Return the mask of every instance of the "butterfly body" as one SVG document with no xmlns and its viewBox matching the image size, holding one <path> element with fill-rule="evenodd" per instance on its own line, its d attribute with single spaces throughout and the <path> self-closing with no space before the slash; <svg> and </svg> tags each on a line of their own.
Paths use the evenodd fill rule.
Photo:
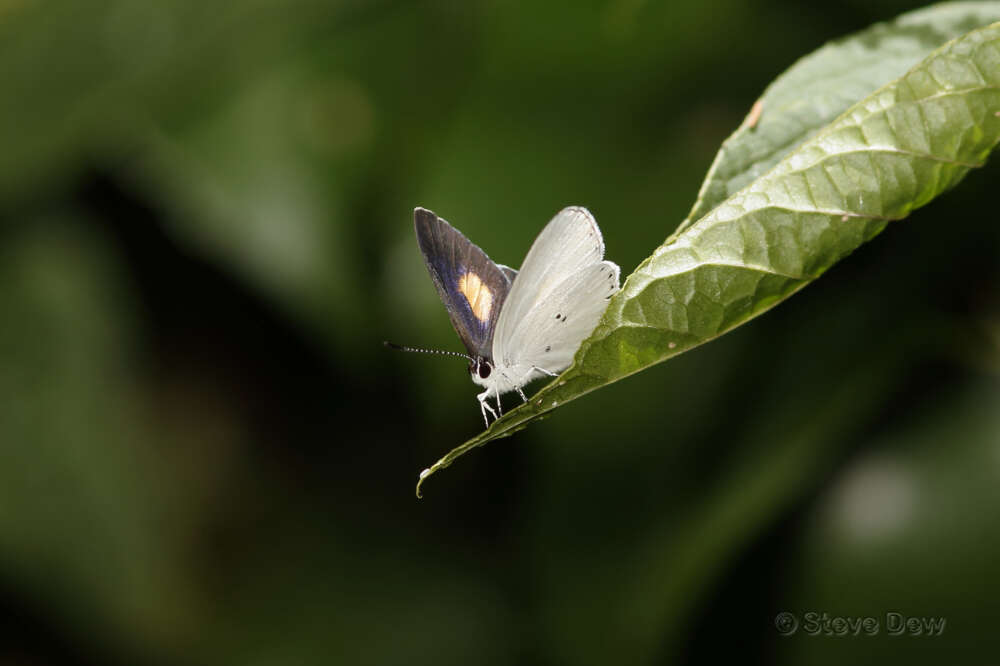
<svg viewBox="0 0 1000 666">
<path fill-rule="evenodd" d="M 425 263 L 454 327 L 468 351 L 470 375 L 474 383 L 486 389 L 477 396 L 488 426 L 487 412 L 498 417 L 487 399 L 494 399 L 500 411 L 500 395 L 516 390 L 525 401 L 524 386 L 537 378 L 556 375 L 569 366 L 581 342 L 592 332 L 612 295 L 619 289 L 619 266 L 603 259 L 604 243 L 594 217 L 584 208 L 570 207 L 560 211 L 540 233 L 518 271 L 496 263 L 451 225 L 427 209 L 415 208 L 415 231 Z"/>
</svg>

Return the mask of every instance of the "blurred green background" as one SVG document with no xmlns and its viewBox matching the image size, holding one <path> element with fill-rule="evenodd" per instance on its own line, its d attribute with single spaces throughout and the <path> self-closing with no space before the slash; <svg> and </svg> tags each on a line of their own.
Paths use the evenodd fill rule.
<svg viewBox="0 0 1000 666">
<path fill-rule="evenodd" d="M 610 257 L 628 273 L 684 218 L 717 148 L 773 77 L 821 44 L 918 5 L 850 0 L 815 5 L 775 0 L 676 3 L 633 0 L 541 3 L 255 0 L 240 3 L 8 0 L 0 2 L 0 607 L 0 662 L 7 664 L 604 664 L 714 663 L 723 658 L 784 664 L 885 663 L 987 663 L 998 654 L 1000 613 L 1000 230 L 995 213 L 996 163 L 970 175 L 957 189 L 889 229 L 787 303 L 716 342 L 572 403 L 524 432 L 475 452 L 430 481 L 420 502 L 412 494 L 417 472 L 482 427 L 474 387 L 460 361 L 389 353 L 381 340 L 460 350 L 419 256 L 412 230 L 412 207 L 427 206 L 452 221 L 496 260 L 517 266 L 540 227 L 564 204 L 587 205 L 601 223 Z M 777 613 L 879 618 L 880 635 L 854 638 L 778 634 Z M 948 619 L 939 637 L 888 637 L 885 613 Z"/>
</svg>

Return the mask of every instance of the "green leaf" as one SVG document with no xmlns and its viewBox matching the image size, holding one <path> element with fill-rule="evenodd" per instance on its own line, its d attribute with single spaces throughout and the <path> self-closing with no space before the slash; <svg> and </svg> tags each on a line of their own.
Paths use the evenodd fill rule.
<svg viewBox="0 0 1000 666">
<path fill-rule="evenodd" d="M 905 14 L 890 22 L 877 24 L 846 39 L 830 43 L 798 61 L 770 85 L 755 105 L 759 110 L 759 118 L 755 123 L 753 110 L 746 120 L 722 145 L 706 177 L 692 210 L 674 233 L 678 234 L 727 198 L 765 173 L 804 141 L 826 126 L 853 104 L 886 83 L 901 76 L 944 42 L 1000 19 L 1000 3 L 965 3 L 936 5 Z"/>
<path fill-rule="evenodd" d="M 790 151 L 776 146 L 772 155 L 782 155 L 774 167 L 722 201 L 716 185 L 706 185 L 695 211 L 712 204 L 711 210 L 669 238 L 629 276 L 590 338 L 581 345 L 573 365 L 523 405 L 505 414 L 483 433 L 456 448 L 420 475 L 416 495 L 425 479 L 473 448 L 513 433 L 566 402 L 706 342 L 768 310 L 821 275 L 828 268 L 880 232 L 890 221 L 900 219 L 958 183 L 971 168 L 981 167 L 1000 138 L 1000 22 L 947 42 L 897 79 L 866 96 L 821 129 Z M 942 34 L 930 28 L 939 12 L 952 18 L 943 25 L 963 25 L 947 6 L 924 11 L 925 23 L 910 23 L 914 15 L 894 25 L 901 34 Z M 709 176 L 730 189 L 732 180 L 721 173 L 738 173 L 741 165 L 756 163 L 749 157 L 731 160 L 718 159 Z M 892 27 L 878 27 L 843 44 L 868 44 L 875 52 L 895 42 L 887 37 L 871 42 L 871 36 Z M 975 21 L 993 5 L 965 5 L 967 21 Z M 770 114 L 765 100 L 761 125 Z M 790 101 L 784 114 L 796 117 Z M 784 77 L 771 88 L 782 90 Z M 832 88 L 844 89 L 830 77 Z M 810 67 L 808 59 L 796 67 Z"/>
</svg>

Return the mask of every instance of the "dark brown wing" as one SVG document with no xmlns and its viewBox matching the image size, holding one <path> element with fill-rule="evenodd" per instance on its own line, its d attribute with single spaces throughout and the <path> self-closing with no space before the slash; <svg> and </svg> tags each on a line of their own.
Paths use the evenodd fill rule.
<svg viewBox="0 0 1000 666">
<path fill-rule="evenodd" d="M 432 212 L 422 208 L 415 208 L 414 215 L 416 237 L 426 265 L 439 294 L 449 314 L 453 326 L 472 357 L 492 359 L 492 343 L 497 319 L 511 284 L 508 273 L 492 261 L 481 249 L 466 238 L 463 234 Z"/>
</svg>

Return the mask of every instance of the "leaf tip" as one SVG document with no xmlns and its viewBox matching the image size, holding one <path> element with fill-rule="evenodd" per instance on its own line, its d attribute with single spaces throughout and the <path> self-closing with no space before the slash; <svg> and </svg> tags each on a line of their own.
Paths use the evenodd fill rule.
<svg viewBox="0 0 1000 666">
<path fill-rule="evenodd" d="M 427 477 L 432 473 L 432 468 L 426 468 L 420 472 L 417 484 L 416 485 L 416 496 L 418 499 L 422 499 L 421 488 L 422 484 Z"/>
</svg>

